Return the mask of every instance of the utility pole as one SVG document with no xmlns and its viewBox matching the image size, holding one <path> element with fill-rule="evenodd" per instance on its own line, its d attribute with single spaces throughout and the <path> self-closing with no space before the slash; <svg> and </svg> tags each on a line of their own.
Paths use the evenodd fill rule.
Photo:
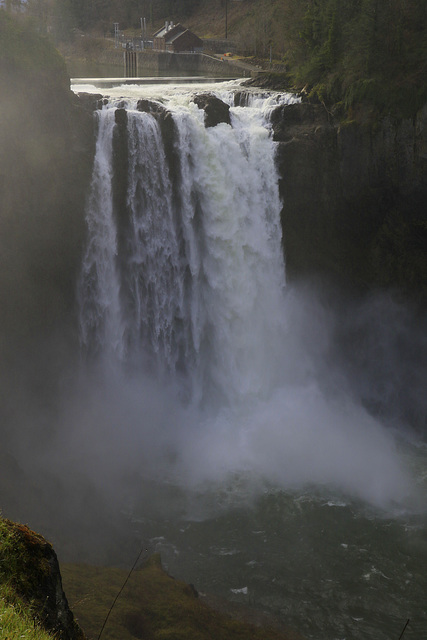
<svg viewBox="0 0 427 640">
<path fill-rule="evenodd" d="M 113 23 L 114 25 L 115 43 L 115 48 L 118 48 L 119 38 L 119 23 Z"/>
<path fill-rule="evenodd" d="M 144 50 L 146 46 L 147 34 L 146 17 L 142 18 L 141 16 L 140 20 L 141 24 L 141 33 L 142 47 Z"/>
<path fill-rule="evenodd" d="M 225 38 L 227 41 L 228 35 L 228 0 L 225 0 Z"/>
</svg>

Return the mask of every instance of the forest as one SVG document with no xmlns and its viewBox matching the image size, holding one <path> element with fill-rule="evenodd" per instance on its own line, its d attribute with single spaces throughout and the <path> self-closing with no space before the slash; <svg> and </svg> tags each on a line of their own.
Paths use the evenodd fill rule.
<svg viewBox="0 0 427 640">
<path fill-rule="evenodd" d="M 327 105 L 337 105 L 347 112 L 363 102 L 380 111 L 390 110 L 401 116 L 412 117 L 427 100 L 427 3 L 423 0 L 2 0 L 6 9 L 30 15 L 40 30 L 50 34 L 56 43 L 67 42 L 82 36 L 113 37 L 113 22 L 119 23 L 121 29 L 138 33 L 141 17 L 145 17 L 151 33 L 166 20 L 182 21 L 202 38 L 228 38 L 233 50 L 242 55 L 273 60 L 286 68 L 288 85 Z"/>
</svg>

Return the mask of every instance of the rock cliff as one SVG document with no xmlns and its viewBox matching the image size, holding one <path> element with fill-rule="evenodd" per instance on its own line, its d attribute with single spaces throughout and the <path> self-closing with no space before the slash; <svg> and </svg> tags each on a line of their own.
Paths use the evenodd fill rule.
<svg viewBox="0 0 427 640">
<path fill-rule="evenodd" d="M 229 112 L 229 105 L 225 104 L 222 100 L 211 94 L 202 94 L 195 96 L 194 101 L 197 106 L 205 111 L 205 127 L 213 127 L 222 122 L 227 124 L 231 124 Z"/>
<path fill-rule="evenodd" d="M 296 278 L 321 274 L 351 288 L 366 289 L 381 287 L 395 288 L 413 297 L 427 298 L 427 107 L 421 110 L 413 121 L 388 117 L 368 122 L 339 122 L 321 105 L 302 103 L 277 108 L 273 114 L 274 139 L 279 142 L 278 161 L 281 178 L 280 188 L 284 203 L 282 215 L 286 261 L 289 277 Z"/>
<path fill-rule="evenodd" d="M 0 380 L 5 398 L 0 407 L 0 415 L 5 415 L 2 436 L 12 436 L 28 414 L 36 423 L 38 409 L 47 397 L 51 397 L 64 364 L 65 353 L 76 353 L 75 287 L 84 237 L 84 199 L 91 170 L 93 139 L 92 114 L 83 107 L 70 89 L 64 63 L 48 40 L 39 36 L 25 20 L 0 11 L 0 290 Z M 25 388 L 26 401 L 21 400 Z"/>
</svg>

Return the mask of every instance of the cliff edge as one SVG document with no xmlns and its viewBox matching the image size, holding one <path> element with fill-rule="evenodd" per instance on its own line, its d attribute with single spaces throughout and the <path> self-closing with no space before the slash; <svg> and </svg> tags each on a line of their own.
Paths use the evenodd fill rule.
<svg viewBox="0 0 427 640">
<path fill-rule="evenodd" d="M 383 288 L 395 289 L 404 296 L 427 303 L 427 185 L 427 105 L 419 111 L 413 119 L 396 118 L 390 115 L 375 119 L 343 120 L 336 117 L 322 105 L 303 103 L 278 107 L 272 115 L 274 138 L 278 143 L 277 159 L 280 175 L 280 188 L 283 201 L 282 221 L 288 274 L 292 279 L 321 274 L 346 287 L 364 290 Z"/>
</svg>

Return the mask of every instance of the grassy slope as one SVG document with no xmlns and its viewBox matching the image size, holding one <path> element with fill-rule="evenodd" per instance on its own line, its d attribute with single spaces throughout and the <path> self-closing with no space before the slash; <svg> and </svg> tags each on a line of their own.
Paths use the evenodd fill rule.
<svg viewBox="0 0 427 640">
<path fill-rule="evenodd" d="M 146 640 L 250 640 L 297 640 L 298 635 L 253 626 L 221 614 L 207 606 L 195 593 L 189 585 L 171 578 L 162 569 L 159 556 L 152 556 L 142 569 L 133 572 L 123 592 L 118 599 L 102 635 L 103 639 L 133 640 L 139 638 Z M 61 568 L 64 587 L 75 615 L 88 638 L 97 638 L 109 609 L 125 580 L 127 572 L 119 569 L 71 565 L 66 565 Z"/>
<path fill-rule="evenodd" d="M 6 640 L 11 640 L 15 638 L 22 638 L 26 640 L 52 640 L 53 636 L 34 624 L 34 619 L 24 604 L 20 600 L 16 598 L 16 594 L 5 585 L 0 585 L 0 638 Z"/>
</svg>

